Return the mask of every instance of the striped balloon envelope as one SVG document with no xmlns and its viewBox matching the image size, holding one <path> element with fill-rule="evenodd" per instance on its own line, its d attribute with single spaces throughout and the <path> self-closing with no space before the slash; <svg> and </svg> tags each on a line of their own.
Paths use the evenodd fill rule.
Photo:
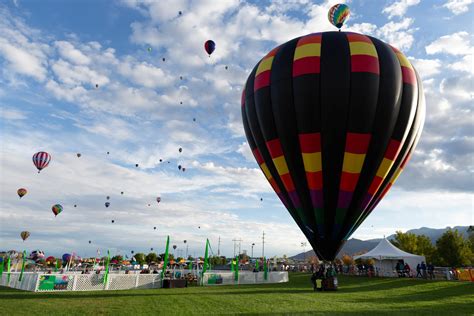
<svg viewBox="0 0 474 316">
<path fill-rule="evenodd" d="M 37 152 L 37 153 L 33 155 L 32 160 L 34 164 L 38 170 L 38 173 L 40 173 L 40 171 L 48 166 L 50 161 L 51 161 L 51 156 L 46 152 Z"/>
<path fill-rule="evenodd" d="M 375 38 L 355 33 L 341 32 L 323 32 L 296 38 L 270 51 L 255 67 L 247 80 L 242 96 L 242 116 L 246 137 L 256 160 L 268 181 L 312 246 L 321 259 L 332 260 L 346 241 L 372 211 L 390 188 L 405 166 L 419 139 L 425 116 L 425 104 L 422 83 L 416 71 L 406 57 L 397 49 Z"/>
<path fill-rule="evenodd" d="M 333 6 L 332 6 L 328 12 L 328 18 L 329 22 L 335 26 L 340 29 L 350 14 L 350 10 L 348 6 L 344 4 L 337 4 Z"/>
</svg>

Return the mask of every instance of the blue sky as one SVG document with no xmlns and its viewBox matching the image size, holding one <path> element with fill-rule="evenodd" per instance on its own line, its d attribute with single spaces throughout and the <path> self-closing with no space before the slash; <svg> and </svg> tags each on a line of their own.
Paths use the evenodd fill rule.
<svg viewBox="0 0 474 316">
<path fill-rule="evenodd" d="M 202 254 L 206 236 L 217 253 L 217 239 L 221 236 L 221 252 L 230 256 L 233 252 L 232 238 L 242 238 L 242 249 L 250 250 L 250 243 L 256 243 L 255 253 L 261 250 L 261 232 L 266 231 L 266 255 L 296 254 L 304 238 L 262 175 L 250 152 L 244 136 L 240 114 L 241 88 L 254 64 L 272 48 L 295 37 L 318 31 L 334 30 L 327 20 L 327 11 L 335 1 L 121 1 L 15 1 L 0 3 L 0 120 L 1 124 L 0 207 L 0 249 L 41 249 L 54 255 L 72 251 L 90 256 L 99 248 L 122 253 L 163 249 L 166 235 L 171 235 L 172 243 L 184 250 L 183 240 L 188 240 L 189 254 Z M 400 49 L 408 56 L 423 78 L 427 104 L 427 116 L 423 135 L 413 158 L 391 192 L 353 236 L 360 239 L 376 238 L 401 230 L 422 227 L 441 227 L 473 224 L 473 154 L 472 77 L 473 71 L 472 0 L 406 1 L 348 1 L 352 14 L 346 29 L 378 37 Z M 37 175 L 30 156 L 41 149 L 51 153 L 53 159 L 49 167 Z M 202 46 L 206 39 L 213 39 L 218 47 L 209 59 Z M 63 205 L 64 211 L 55 219 L 50 209 L 56 202 Z M 26 187 L 30 193 L 20 201 L 16 194 L 18 187 Z M 18 237 L 21 230 L 30 230 L 31 236 L 24 244 Z M 105 209 L 106 196 L 110 196 L 111 207 Z M 186 172 L 179 172 L 177 165 L 185 166 Z M 163 201 L 158 205 L 154 199 L 160 195 Z"/>
</svg>

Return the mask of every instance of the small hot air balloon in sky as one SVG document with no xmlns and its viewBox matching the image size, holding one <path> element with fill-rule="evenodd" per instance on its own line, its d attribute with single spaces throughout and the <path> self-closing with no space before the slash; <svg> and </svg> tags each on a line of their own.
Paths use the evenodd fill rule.
<svg viewBox="0 0 474 316">
<path fill-rule="evenodd" d="M 105 202 L 105 206 L 108 208 L 110 206 L 110 202 Z"/>
<path fill-rule="evenodd" d="M 162 162 L 164 160 L 160 159 L 159 158 L 159 162 Z"/>
<path fill-rule="evenodd" d="M 204 45 L 205 50 L 208 54 L 210 58 L 210 56 L 214 51 L 216 46 L 215 42 L 211 40 L 207 40 Z"/>
<path fill-rule="evenodd" d="M 180 146 L 179 150 L 180 154 L 182 152 L 182 148 Z"/>
<path fill-rule="evenodd" d="M 38 170 L 38 173 L 40 173 L 40 171 L 48 166 L 51 160 L 51 156 L 46 152 L 37 152 L 37 153 L 33 155 L 32 159 L 34 164 Z"/>
<path fill-rule="evenodd" d="M 260 201 L 263 201 L 263 198 L 260 198 Z"/>
<path fill-rule="evenodd" d="M 111 223 L 114 223 L 116 221 L 112 220 L 111 219 Z"/>
<path fill-rule="evenodd" d="M 95 88 L 98 89 L 99 87 L 99 85 L 97 84 L 95 84 Z"/>
<path fill-rule="evenodd" d="M 155 248 L 150 248 L 151 251 L 155 250 L 153 249 Z"/>
<path fill-rule="evenodd" d="M 28 231 L 22 231 L 20 234 L 20 236 L 24 242 L 30 235 L 30 232 Z"/>
<path fill-rule="evenodd" d="M 173 246 L 174 251 L 177 247 L 177 245 L 173 245 Z"/>
<path fill-rule="evenodd" d="M 182 15 L 182 11 L 177 12 L 180 14 L 178 15 Z"/>
<path fill-rule="evenodd" d="M 193 121 L 196 122 L 196 118 L 193 118 Z"/>
<path fill-rule="evenodd" d="M 164 58 L 162 58 L 162 60 L 164 63 L 166 59 Z"/>
<path fill-rule="evenodd" d="M 134 254 L 134 250 L 131 250 L 131 254 Z"/>
<path fill-rule="evenodd" d="M 180 102 L 181 106 L 183 103 L 181 100 Z"/>
<path fill-rule="evenodd" d="M 228 66 L 225 66 L 226 71 L 228 68 Z"/>
<path fill-rule="evenodd" d="M 186 168 L 184 167 L 182 167 L 182 171 L 185 172 L 186 170 Z"/>
<path fill-rule="evenodd" d="M 328 14 L 328 18 L 329 22 L 335 26 L 340 30 L 344 23 L 350 15 L 350 11 L 348 6 L 344 4 L 337 4 L 333 6 L 329 10 Z"/>
<path fill-rule="evenodd" d="M 160 203 L 161 201 L 161 197 L 157 197 L 156 199 L 157 203 Z"/>
<path fill-rule="evenodd" d="M 148 52 L 152 52 L 152 48 L 150 47 L 148 47 L 147 50 Z"/>
<path fill-rule="evenodd" d="M 151 206 L 151 204 L 148 204 L 148 206 Z"/>
<path fill-rule="evenodd" d="M 184 77 L 180 76 L 180 80 L 183 80 L 183 78 Z"/>
<path fill-rule="evenodd" d="M 140 164 L 135 164 L 135 167 L 138 167 L 139 165 Z"/>
<path fill-rule="evenodd" d="M 121 194 L 122 195 L 125 193 L 122 191 Z"/>
<path fill-rule="evenodd" d="M 81 153 L 78 153 L 76 154 L 79 159 L 81 157 Z"/>
<path fill-rule="evenodd" d="M 74 207 L 77 207 L 76 203 L 75 205 L 74 203 Z"/>
<path fill-rule="evenodd" d="M 198 226 L 199 229 L 202 227 Z"/>
<path fill-rule="evenodd" d="M 187 240 L 182 241 L 186 244 L 187 242 Z"/>
<path fill-rule="evenodd" d="M 178 169 L 181 170 L 182 166 L 181 168 L 181 165 L 178 165 Z"/>
<path fill-rule="evenodd" d="M 320 259 L 333 260 L 343 245 L 383 198 L 403 169 L 419 140 L 425 117 L 425 103 L 422 82 L 410 61 L 397 49 L 373 37 L 349 32 L 321 32 L 300 37 L 278 46 L 261 59 L 250 74 L 243 90 L 241 111 L 245 134 L 252 153 L 268 181 L 303 233 Z"/>
<path fill-rule="evenodd" d="M 106 199 L 109 200 L 110 198 L 110 196 L 106 196 Z"/>
<path fill-rule="evenodd" d="M 109 153 L 111 152 L 107 151 L 107 155 L 111 154 Z"/>
<path fill-rule="evenodd" d="M 17 190 L 17 193 L 20 198 L 20 199 L 27 194 L 27 190 L 25 188 L 21 188 Z"/>
<path fill-rule="evenodd" d="M 56 216 L 62 212 L 63 211 L 63 207 L 59 204 L 56 204 L 52 206 L 52 211 L 54 214 Z"/>
<path fill-rule="evenodd" d="M 154 227 L 154 230 L 156 230 L 156 227 Z"/>
<path fill-rule="evenodd" d="M 89 240 L 88 243 L 91 244 L 91 240 Z"/>
</svg>

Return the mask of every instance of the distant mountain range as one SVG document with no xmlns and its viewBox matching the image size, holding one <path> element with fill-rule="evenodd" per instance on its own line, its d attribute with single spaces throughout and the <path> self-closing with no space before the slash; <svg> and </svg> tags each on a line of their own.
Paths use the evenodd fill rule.
<svg viewBox="0 0 474 316">
<path fill-rule="evenodd" d="M 337 257 L 341 257 L 345 254 L 353 255 L 360 252 L 364 251 L 368 251 L 372 249 L 380 242 L 381 238 L 377 239 L 363 240 L 352 238 L 347 241 L 339 253 Z M 430 238 L 431 242 L 435 245 L 437 239 L 451 227 L 449 227 L 438 229 L 423 227 L 406 231 L 412 233 L 416 235 L 424 235 Z M 300 253 L 289 258 L 293 259 L 301 260 L 315 255 L 314 251 L 310 250 L 305 253 Z M 469 226 L 455 226 L 450 229 L 457 229 L 461 233 L 467 238 L 467 230 Z M 386 237 L 390 240 L 394 239 L 395 234 Z"/>
</svg>

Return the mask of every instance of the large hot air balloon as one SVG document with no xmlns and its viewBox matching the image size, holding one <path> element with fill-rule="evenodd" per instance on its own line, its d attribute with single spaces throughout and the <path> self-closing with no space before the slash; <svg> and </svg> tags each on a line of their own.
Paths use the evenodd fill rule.
<svg viewBox="0 0 474 316">
<path fill-rule="evenodd" d="M 208 54 L 209 56 L 210 58 L 210 56 L 213 52 L 214 51 L 216 46 L 214 41 L 211 40 L 207 40 L 204 45 L 205 50 Z"/>
<path fill-rule="evenodd" d="M 56 216 L 63 211 L 63 207 L 59 204 L 56 204 L 52 206 L 52 211 L 54 214 Z"/>
<path fill-rule="evenodd" d="M 420 137 L 425 115 L 425 104 L 421 80 L 408 59 L 397 49 L 373 37 L 347 32 L 323 32 L 296 38 L 272 50 L 255 67 L 247 80 L 242 97 L 242 116 L 246 137 L 256 160 L 268 181 L 312 246 L 321 259 L 332 260 L 349 237 L 372 211 L 389 189 L 406 164 Z"/>
<path fill-rule="evenodd" d="M 38 262 L 45 257 L 45 255 L 43 251 L 39 250 L 35 250 L 30 253 L 29 258 L 37 263 Z"/>
<path fill-rule="evenodd" d="M 339 29 L 342 27 L 345 21 L 349 16 L 350 14 L 350 10 L 348 6 L 344 4 L 337 4 L 333 6 L 332 6 L 328 12 L 328 21 Z"/>
<path fill-rule="evenodd" d="M 17 190 L 17 193 L 20 198 L 20 199 L 25 195 L 27 194 L 27 190 L 25 188 L 21 188 Z"/>
<path fill-rule="evenodd" d="M 56 258 L 53 256 L 48 256 L 45 260 L 45 262 L 50 263 L 52 263 L 56 261 Z"/>
<path fill-rule="evenodd" d="M 51 156 L 46 152 L 37 152 L 37 153 L 33 155 L 32 159 L 34 164 L 38 170 L 38 172 L 39 174 L 41 170 L 48 166 L 48 165 L 51 160 Z"/>
<path fill-rule="evenodd" d="M 71 258 L 71 254 L 66 253 L 62 255 L 62 259 L 63 263 L 65 263 L 69 262 Z"/>
<path fill-rule="evenodd" d="M 22 231 L 20 234 L 20 236 L 24 242 L 27 238 L 29 238 L 30 234 L 30 232 L 28 231 Z"/>
</svg>

